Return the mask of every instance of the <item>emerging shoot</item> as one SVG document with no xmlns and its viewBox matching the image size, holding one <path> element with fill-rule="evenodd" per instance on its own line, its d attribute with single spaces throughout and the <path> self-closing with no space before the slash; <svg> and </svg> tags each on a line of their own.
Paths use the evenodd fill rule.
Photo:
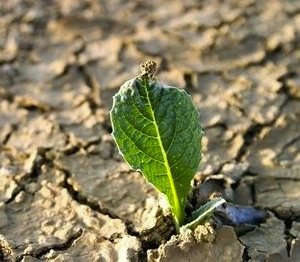
<svg viewBox="0 0 300 262">
<path fill-rule="evenodd" d="M 154 77 L 158 67 L 154 61 L 147 61 L 141 65 L 141 75 L 128 81 L 122 85 L 119 91 L 114 97 L 113 107 L 110 113 L 113 130 L 112 134 L 121 153 L 125 160 L 133 169 L 141 172 L 148 181 L 158 190 L 166 196 L 173 214 L 176 226 L 178 230 L 185 222 L 191 220 L 185 217 L 185 209 L 187 200 L 187 196 L 191 188 L 191 182 L 196 172 L 201 159 L 201 142 L 203 134 L 202 128 L 199 122 L 199 115 L 197 110 L 193 104 L 191 98 L 184 90 L 159 83 Z M 220 200 L 214 202 L 213 209 L 210 208 L 209 215 L 219 205 L 225 202 Z M 199 216 L 194 220 L 200 222 Z"/>
</svg>

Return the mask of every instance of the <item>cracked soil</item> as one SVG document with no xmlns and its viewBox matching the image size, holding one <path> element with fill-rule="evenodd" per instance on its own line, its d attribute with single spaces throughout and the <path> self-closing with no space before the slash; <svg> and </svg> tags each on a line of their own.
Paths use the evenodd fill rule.
<svg viewBox="0 0 300 262">
<path fill-rule="evenodd" d="M 290 0 L 243 1 L 233 0 L 142 1 L 52 0 L 47 1 L 27 0 L 13 0 L 0 2 L 0 261 L 222 261 L 300 261 L 300 34 L 300 1 Z M 268 218 L 257 226 L 237 225 L 206 225 L 176 236 L 170 214 L 159 206 L 161 197 L 144 179 L 139 173 L 131 171 L 122 159 L 112 139 L 109 115 L 113 95 L 124 81 L 137 76 L 140 63 L 149 59 L 157 61 L 160 66 L 157 78 L 162 82 L 181 87 L 191 94 L 201 116 L 201 122 L 205 130 L 203 158 L 195 178 L 195 185 L 203 183 L 202 198 L 217 192 L 234 204 L 259 208 L 268 212 Z"/>
</svg>

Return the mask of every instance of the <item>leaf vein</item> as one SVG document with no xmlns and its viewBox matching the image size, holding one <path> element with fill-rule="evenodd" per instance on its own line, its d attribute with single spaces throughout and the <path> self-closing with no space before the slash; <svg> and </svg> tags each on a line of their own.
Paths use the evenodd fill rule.
<svg viewBox="0 0 300 262">
<path fill-rule="evenodd" d="M 133 104 L 136 109 L 141 116 L 147 120 L 153 123 L 153 120 L 149 119 L 147 116 L 142 113 L 136 104 L 136 102 L 133 98 Z M 142 97 L 141 94 L 140 97 Z"/>
<path fill-rule="evenodd" d="M 134 130 L 138 131 L 139 133 L 150 138 L 153 138 L 157 139 L 157 137 L 155 136 L 150 135 L 145 133 L 141 130 L 137 128 L 134 124 L 133 125 L 127 117 L 126 114 L 122 111 L 124 118 L 131 127 L 135 129 Z"/>
<path fill-rule="evenodd" d="M 171 168 L 178 164 L 178 162 L 182 159 L 185 154 L 185 153 L 189 147 L 190 143 L 191 145 L 192 140 L 190 140 L 187 144 L 187 145 L 184 150 L 183 150 L 181 155 L 180 155 L 179 159 L 177 159 L 175 163 L 169 168 Z"/>
<path fill-rule="evenodd" d="M 123 129 L 121 125 L 120 124 L 120 129 L 122 129 L 125 135 L 134 145 L 141 153 L 147 156 L 151 159 L 162 164 L 163 164 L 165 163 L 160 160 L 156 159 L 152 156 L 148 154 L 141 150 L 141 149 L 130 136 L 129 137 L 126 131 L 126 130 Z"/>
</svg>

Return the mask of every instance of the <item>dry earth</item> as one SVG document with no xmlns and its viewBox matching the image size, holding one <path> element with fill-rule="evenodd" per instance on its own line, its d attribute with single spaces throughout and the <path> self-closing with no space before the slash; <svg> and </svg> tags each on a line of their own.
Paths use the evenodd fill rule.
<svg viewBox="0 0 300 262">
<path fill-rule="evenodd" d="M 128 1 L 66 0 L 62 1 L 2 0 L 0 4 L 0 250 L 0 261 L 218 261 L 275 261 L 300 261 L 300 128 L 300 1 L 292 0 L 241 1 L 237 0 L 183 1 Z M 230 226 L 199 227 L 195 233 L 187 232 L 179 237 L 174 235 L 172 220 L 158 205 L 160 196 L 138 173 L 130 171 L 119 155 L 110 134 L 111 127 L 108 115 L 112 104 L 112 96 L 123 82 L 138 74 L 138 64 L 150 58 L 161 64 L 158 79 L 163 82 L 185 88 L 192 96 L 201 114 L 201 120 L 205 130 L 204 158 L 196 176 L 222 179 L 221 187 L 229 202 L 263 208 L 269 212 L 269 219 L 255 228 L 239 233 Z"/>
</svg>

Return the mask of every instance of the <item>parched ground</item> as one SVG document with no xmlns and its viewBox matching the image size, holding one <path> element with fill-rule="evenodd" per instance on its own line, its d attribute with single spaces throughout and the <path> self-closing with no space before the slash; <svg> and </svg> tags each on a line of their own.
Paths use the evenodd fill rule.
<svg viewBox="0 0 300 262">
<path fill-rule="evenodd" d="M 237 0 L 177 1 L 123 1 L 71 0 L 55 1 L 12 0 L 0 2 L 0 261 L 200 261 L 214 261 L 221 258 L 225 261 L 300 261 L 300 66 L 300 1 L 292 0 L 241 1 Z M 151 58 L 161 65 L 157 77 L 160 81 L 185 88 L 191 95 L 200 112 L 205 134 L 203 142 L 204 156 L 197 177 L 218 177 L 224 182 L 221 186 L 226 193 L 227 200 L 237 204 L 255 206 L 269 211 L 269 217 L 264 223 L 241 234 L 236 234 L 232 227 L 220 225 L 212 235 L 204 229 L 197 235 L 180 238 L 173 236 L 169 242 L 162 244 L 174 234 L 170 217 L 164 216 L 158 205 L 160 196 L 139 174 L 130 170 L 120 156 L 112 139 L 109 112 L 112 105 L 112 96 L 124 81 L 138 75 L 138 64 Z"/>
</svg>

